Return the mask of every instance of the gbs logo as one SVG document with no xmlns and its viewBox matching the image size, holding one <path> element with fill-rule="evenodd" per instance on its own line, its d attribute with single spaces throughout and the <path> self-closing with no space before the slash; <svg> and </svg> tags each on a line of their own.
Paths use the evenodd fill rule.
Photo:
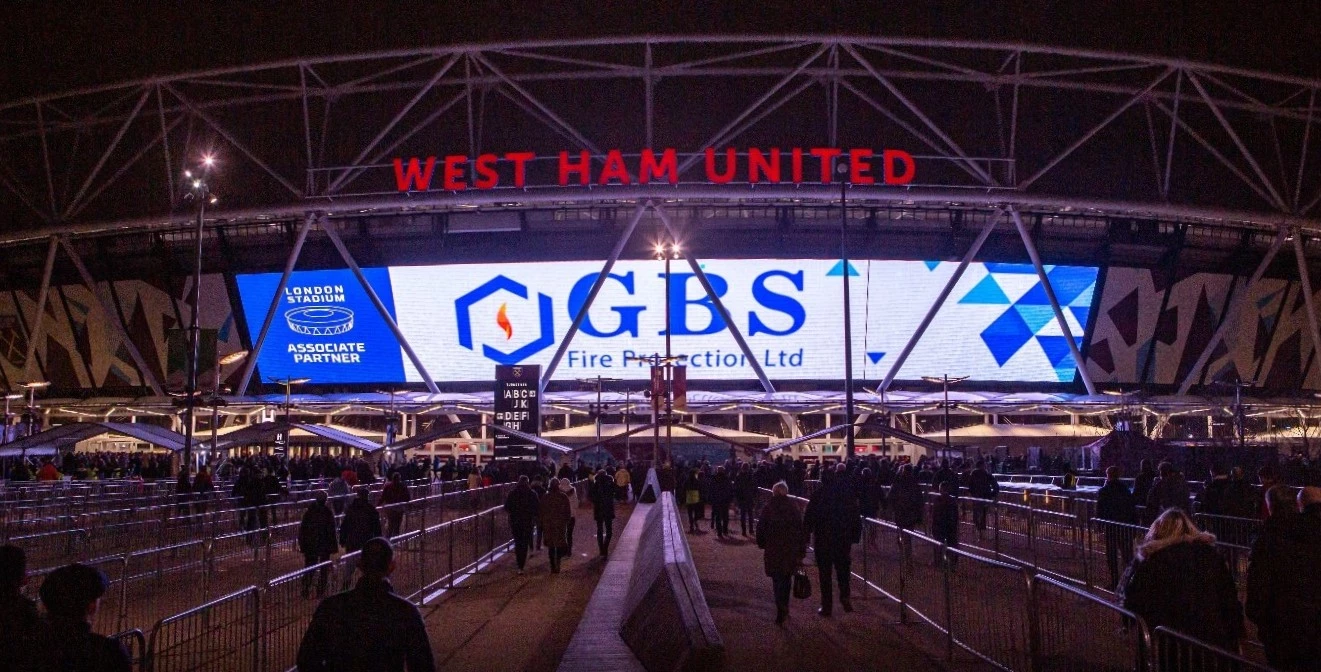
<svg viewBox="0 0 1321 672">
<path fill-rule="evenodd" d="M 799 300 L 767 285 L 773 279 L 781 279 L 799 293 L 804 289 L 804 271 L 769 270 L 760 274 L 752 281 L 751 294 L 760 309 L 781 313 L 790 320 L 789 327 L 777 329 L 767 323 L 756 310 L 748 310 L 745 334 L 750 338 L 762 334 L 787 337 L 801 329 L 806 319 L 805 309 Z M 709 295 L 695 281 L 696 298 L 689 298 L 690 280 L 697 279 L 694 273 L 670 273 L 670 309 L 672 336 L 698 336 L 714 334 L 726 329 L 729 325 Z M 500 275 L 455 300 L 459 345 L 474 350 L 471 313 L 474 305 L 503 291 L 526 300 L 530 293 L 528 286 Z M 486 344 L 481 345 L 484 356 L 500 364 L 513 364 L 521 362 L 554 344 L 555 337 L 552 298 L 546 294 L 537 293 L 540 334 L 536 339 L 510 352 L 503 351 Z M 641 305 L 609 306 L 618 316 L 618 324 L 611 331 L 603 331 L 594 324 L 590 315 L 584 317 L 580 327 L 582 333 L 599 338 L 640 337 L 640 316 L 648 307 Z M 598 276 L 593 273 L 581 277 L 570 290 L 567 303 L 567 317 L 571 321 L 583 307 Z M 634 272 L 609 274 L 606 281 L 616 283 L 630 296 L 637 294 Z M 706 277 L 717 296 L 724 297 L 729 288 L 728 280 L 717 274 L 707 272 Z M 508 338 L 514 333 L 503 303 L 496 316 L 496 321 Z M 663 284 L 665 274 L 657 274 Z M 656 335 L 666 335 L 663 328 Z"/>
</svg>

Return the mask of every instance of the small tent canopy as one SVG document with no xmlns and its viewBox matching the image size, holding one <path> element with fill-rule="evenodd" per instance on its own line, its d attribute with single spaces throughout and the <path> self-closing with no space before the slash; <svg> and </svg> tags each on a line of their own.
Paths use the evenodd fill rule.
<svg viewBox="0 0 1321 672">
<path fill-rule="evenodd" d="M 50 455 L 72 449 L 80 442 L 106 434 L 119 434 L 172 451 L 183 450 L 184 437 L 176 432 L 154 425 L 134 423 L 90 422 L 60 425 L 30 436 L 0 446 L 0 458 L 21 455 Z"/>
<path fill-rule="evenodd" d="M 319 437 L 329 442 L 351 447 L 370 453 L 381 450 L 381 445 L 336 427 L 318 424 L 291 423 L 285 422 L 263 422 L 232 431 L 218 439 L 215 446 L 211 446 L 209 442 L 201 444 L 202 448 L 209 450 L 217 449 L 222 450 L 233 447 L 273 442 L 280 434 L 291 435 L 296 431 Z"/>
</svg>

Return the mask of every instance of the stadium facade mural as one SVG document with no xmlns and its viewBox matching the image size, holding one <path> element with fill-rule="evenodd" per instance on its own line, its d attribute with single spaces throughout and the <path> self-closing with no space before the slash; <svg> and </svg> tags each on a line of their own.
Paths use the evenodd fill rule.
<svg viewBox="0 0 1321 672">
<path fill-rule="evenodd" d="M 25 362 L 38 298 L 36 289 L 0 292 L 0 371 L 8 388 L 37 378 L 51 381 L 55 389 L 119 389 L 143 386 L 143 379 L 114 323 L 115 318 L 105 312 L 99 299 L 85 285 L 52 285 L 33 363 Z M 191 278 L 171 289 L 145 280 L 116 281 L 112 288 L 106 283 L 99 283 L 98 288 L 121 315 L 133 342 L 158 380 L 168 389 L 182 387 L 182 371 L 170 369 L 168 341 L 170 330 L 186 327 L 191 318 Z M 201 327 L 216 330 L 217 351 L 222 355 L 243 349 L 222 274 L 203 275 Z M 202 386 L 209 389 L 212 378 L 203 375 Z M 214 372 L 205 360 L 201 367 L 204 372 Z"/>
<path fill-rule="evenodd" d="M 1256 386 L 1276 390 L 1321 387 L 1321 374 L 1310 356 L 1312 339 L 1306 324 L 1305 300 L 1299 282 L 1265 277 L 1249 289 L 1246 278 L 1222 274 L 1202 273 L 1180 276 L 1169 282 L 1167 271 L 1118 267 L 1109 269 L 1087 355 L 1089 371 L 1095 382 L 1178 385 L 1185 379 L 1225 315 L 1228 299 L 1249 299 L 1231 314 L 1223 341 L 1216 345 L 1206 367 L 1194 377 L 1194 384 L 1254 382 Z"/>
</svg>

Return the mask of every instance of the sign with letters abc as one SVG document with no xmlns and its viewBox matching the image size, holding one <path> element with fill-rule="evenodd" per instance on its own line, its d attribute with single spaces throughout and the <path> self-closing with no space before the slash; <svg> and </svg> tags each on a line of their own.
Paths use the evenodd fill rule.
<svg viewBox="0 0 1321 672">
<path fill-rule="evenodd" d="M 501 425 L 527 434 L 540 435 L 539 381 L 542 367 L 535 365 L 497 365 L 496 370 L 496 384 L 494 394 L 494 424 Z M 536 461 L 538 453 L 537 446 L 499 431 L 495 430 L 493 455 L 496 461 Z"/>
</svg>

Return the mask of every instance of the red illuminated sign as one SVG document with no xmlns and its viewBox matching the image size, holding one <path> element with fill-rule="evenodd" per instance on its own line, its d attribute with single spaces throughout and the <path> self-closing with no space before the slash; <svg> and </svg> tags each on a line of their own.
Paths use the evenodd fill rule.
<svg viewBox="0 0 1321 672">
<path fill-rule="evenodd" d="M 594 157 L 587 149 L 576 152 L 561 151 L 557 157 L 540 157 L 531 152 L 485 153 L 474 158 L 464 155 L 394 158 L 393 163 L 397 190 L 403 192 L 439 189 L 447 191 L 484 190 L 505 186 L 520 188 L 528 186 L 529 163 L 555 161 L 554 175 L 559 186 L 620 185 L 662 183 L 679 184 L 679 164 L 677 150 L 668 148 L 661 150 L 645 149 L 635 155 L 626 155 L 618 148 Z M 878 153 L 869 148 L 749 148 L 743 151 L 732 147 L 722 150 L 707 148 L 702 152 L 705 182 L 724 185 L 736 181 L 752 184 L 829 184 L 835 181 L 832 168 L 837 158 L 846 157 L 850 168 L 847 182 L 856 185 L 903 185 L 911 183 L 915 176 L 916 168 L 913 156 L 904 150 L 885 149 Z"/>
</svg>

